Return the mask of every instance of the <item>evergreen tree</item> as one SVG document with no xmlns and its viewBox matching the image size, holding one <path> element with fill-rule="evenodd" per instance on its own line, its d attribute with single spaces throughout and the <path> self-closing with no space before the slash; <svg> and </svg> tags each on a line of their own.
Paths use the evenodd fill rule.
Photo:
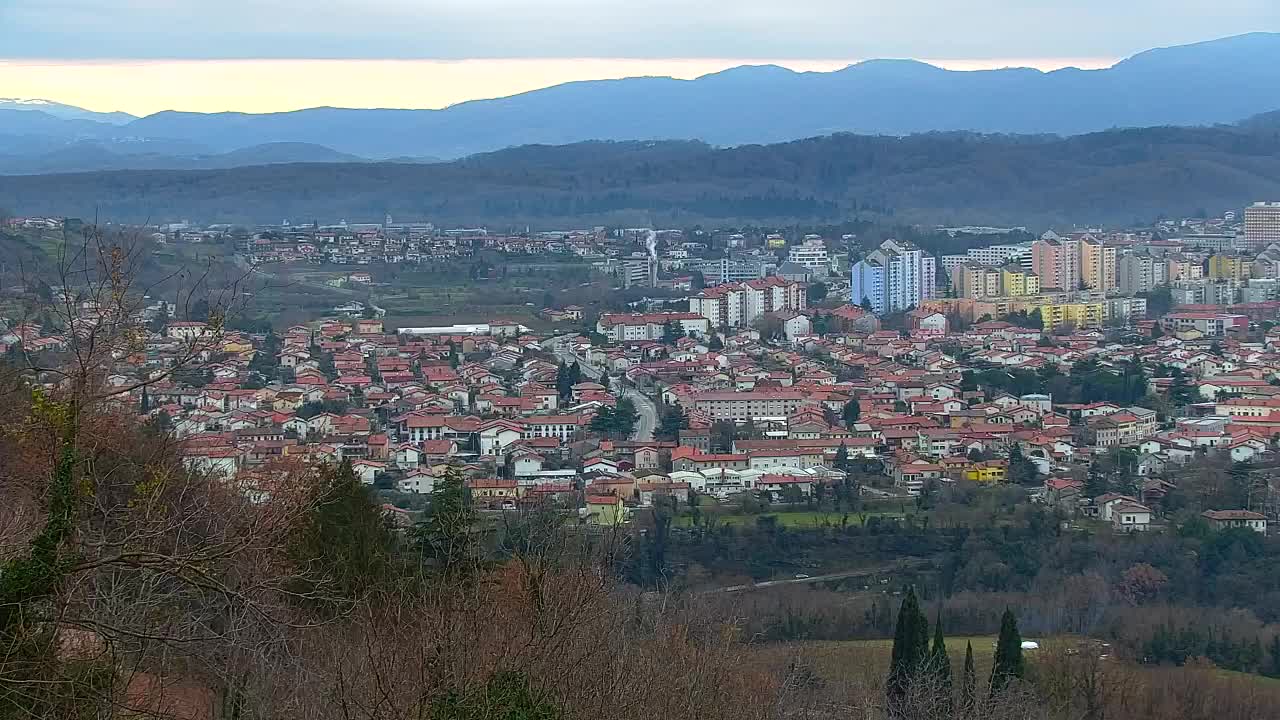
<svg viewBox="0 0 1280 720">
<path fill-rule="evenodd" d="M 557 368 L 556 383 L 556 389 L 561 399 L 566 399 L 570 397 L 572 393 L 572 383 L 570 382 L 568 368 L 563 363 L 559 363 Z"/>
<path fill-rule="evenodd" d="M 833 464 L 835 468 L 844 472 L 848 472 L 849 464 L 849 459 L 847 447 L 843 441 L 836 452 Z"/>
<path fill-rule="evenodd" d="M 623 397 L 618 401 L 614 415 L 614 432 L 620 436 L 629 436 L 633 433 L 639 416 L 633 401 L 627 397 Z"/>
<path fill-rule="evenodd" d="M 860 419 L 860 403 L 855 399 L 846 403 L 842 410 L 842 417 L 847 427 L 851 427 Z"/>
<path fill-rule="evenodd" d="M 462 576 L 471 570 L 475 547 L 475 537 L 473 531 L 474 512 L 471 506 L 461 470 L 451 465 L 435 483 L 424 519 L 415 527 L 413 534 L 424 558 L 432 560 L 441 573 L 447 576 Z"/>
<path fill-rule="evenodd" d="M 1022 641 L 1018 630 L 1016 616 L 1007 608 L 1003 615 L 1000 633 L 998 639 L 990 682 L 990 696 L 994 698 L 1004 691 L 1011 682 L 1024 676 L 1025 669 L 1022 652 Z"/>
<path fill-rule="evenodd" d="M 1179 368 L 1172 368 L 1171 376 L 1172 380 L 1169 386 L 1168 397 L 1170 404 L 1177 408 L 1184 406 L 1193 402 L 1196 392 L 1187 380 L 1184 372 Z"/>
<path fill-rule="evenodd" d="M 144 385 L 142 389 L 140 404 L 140 412 L 144 414 L 148 413 L 151 408 L 150 398 L 149 397 L 147 387 Z"/>
<path fill-rule="evenodd" d="M 668 440 L 678 440 L 680 431 L 688 428 L 688 422 L 687 415 L 679 404 L 663 406 L 658 428 L 655 434 L 660 438 Z"/>
<path fill-rule="evenodd" d="M 391 577 L 394 535 L 370 490 L 356 476 L 348 460 L 344 460 L 339 466 L 328 466 L 321 470 L 317 487 L 319 498 L 292 542 L 289 552 L 296 563 L 308 571 L 300 582 L 299 594 L 349 601 Z"/>
<path fill-rule="evenodd" d="M 929 653 L 928 623 L 919 606 L 918 600 L 913 586 L 909 587 L 900 609 L 896 626 L 889 673 L 886 686 L 887 705 L 890 717 L 902 717 L 913 682 L 927 662 Z"/>
<path fill-rule="evenodd" d="M 668 319 L 663 326 L 663 330 L 662 343 L 669 345 L 674 345 L 676 341 L 683 335 L 678 331 L 674 322 Z"/>
<path fill-rule="evenodd" d="M 1276 678 L 1280 678 L 1280 634 L 1273 636 L 1269 649 L 1270 663 L 1269 676 Z"/>
<path fill-rule="evenodd" d="M 967 642 L 966 647 L 966 652 L 963 671 L 960 712 L 959 717 L 966 720 L 974 718 L 977 710 L 977 691 L 976 670 L 971 642 Z"/>
<path fill-rule="evenodd" d="M 940 611 L 936 620 L 932 646 L 929 655 L 929 665 L 933 675 L 934 681 L 933 685 L 939 694 L 939 704 L 942 717 L 947 717 L 951 716 L 952 694 L 952 678 L 951 665 L 945 642 L 941 621 Z"/>
<path fill-rule="evenodd" d="M 708 343 L 709 350 L 716 351 L 720 351 L 724 349 L 724 344 L 719 334 L 714 334 L 711 338 Z"/>
</svg>

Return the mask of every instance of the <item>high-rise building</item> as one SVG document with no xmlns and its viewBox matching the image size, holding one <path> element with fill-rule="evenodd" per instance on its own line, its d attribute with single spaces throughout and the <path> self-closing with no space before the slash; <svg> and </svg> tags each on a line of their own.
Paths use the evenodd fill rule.
<svg viewBox="0 0 1280 720">
<path fill-rule="evenodd" d="M 887 312 L 886 283 L 886 268 L 877 260 L 865 259 L 854 264 L 852 268 L 850 301 L 855 304 L 868 307 L 873 313 L 882 314 Z"/>
<path fill-rule="evenodd" d="M 1280 202 L 1258 202 L 1244 210 L 1244 218 L 1243 234 L 1241 242 L 1243 249 L 1255 252 L 1259 252 L 1273 243 L 1280 243 Z"/>
<path fill-rule="evenodd" d="M 905 310 L 917 306 L 923 301 L 936 297 L 936 259 L 911 243 L 894 240 L 888 240 L 852 268 L 850 301 L 860 305 L 864 298 L 869 301 L 874 312 L 883 313 Z"/>
<path fill-rule="evenodd" d="M 1001 295 L 1001 285 L 1002 271 L 997 268 L 987 267 L 972 261 L 956 267 L 951 274 L 951 289 L 957 297 L 966 298 L 994 297 Z"/>
<path fill-rule="evenodd" d="M 1151 291 L 1158 283 L 1157 265 L 1164 265 L 1164 260 L 1154 258 L 1150 255 L 1145 253 L 1127 253 L 1118 260 L 1118 286 L 1121 292 L 1127 295 Z"/>
<path fill-rule="evenodd" d="M 1042 289 L 1076 290 L 1080 281 L 1080 241 L 1072 238 L 1063 238 L 1051 233 L 1047 234 L 1033 244 L 1033 272 L 1040 278 Z"/>
<path fill-rule="evenodd" d="M 1086 288 L 1106 292 L 1117 288 L 1116 267 L 1117 259 L 1115 247 L 1107 246 L 1096 240 L 1085 238 L 1080 245 L 1080 260 L 1081 264 L 1080 281 Z"/>
<path fill-rule="evenodd" d="M 1062 237 L 1050 232 L 1032 245 L 1032 269 L 1040 278 L 1042 288 L 1072 291 L 1082 287 L 1105 292 L 1117 288 L 1117 257 L 1116 248 L 1105 245 L 1092 235 L 1086 234 Z"/>
</svg>

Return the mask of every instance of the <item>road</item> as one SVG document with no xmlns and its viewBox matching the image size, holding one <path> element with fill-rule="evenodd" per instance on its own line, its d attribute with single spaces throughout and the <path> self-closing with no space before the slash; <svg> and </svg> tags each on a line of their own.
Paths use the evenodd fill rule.
<svg viewBox="0 0 1280 720">
<path fill-rule="evenodd" d="M 608 378 L 608 383 L 612 392 L 631 399 L 636 408 L 638 419 L 632 435 L 633 440 L 643 442 L 651 442 L 657 426 L 657 410 L 654 402 L 632 387 L 624 387 L 616 378 Z M 559 338 L 554 338 L 546 342 L 543 347 L 550 345 L 558 359 L 564 364 L 577 363 L 584 376 L 599 383 L 604 375 L 603 370 L 593 366 L 573 353 L 569 347 Z"/>
<path fill-rule="evenodd" d="M 880 567 L 825 574 L 817 576 L 785 579 L 750 584 L 729 586 L 707 591 L 703 594 L 731 593 L 789 585 L 808 584 L 863 577 L 872 577 L 911 569 L 929 564 L 927 559 L 908 559 L 895 564 Z"/>
</svg>

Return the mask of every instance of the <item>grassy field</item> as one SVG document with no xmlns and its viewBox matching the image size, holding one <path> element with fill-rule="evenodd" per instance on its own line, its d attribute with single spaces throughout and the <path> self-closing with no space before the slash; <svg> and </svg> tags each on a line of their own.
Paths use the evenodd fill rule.
<svg viewBox="0 0 1280 720">
<path fill-rule="evenodd" d="M 810 641 L 786 644 L 758 646 L 755 651 L 757 659 L 770 666 L 783 667 L 792 662 L 798 662 L 809 668 L 829 687 L 849 686 L 881 690 L 890 662 L 893 640 L 830 641 Z M 955 678 L 961 678 L 967 643 L 972 643 L 979 686 L 984 685 L 993 663 L 995 636 L 948 637 L 946 643 Z"/>
</svg>

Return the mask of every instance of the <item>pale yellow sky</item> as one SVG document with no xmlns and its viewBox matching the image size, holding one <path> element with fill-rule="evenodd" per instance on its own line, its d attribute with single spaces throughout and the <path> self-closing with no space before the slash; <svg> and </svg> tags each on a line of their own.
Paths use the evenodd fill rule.
<svg viewBox="0 0 1280 720">
<path fill-rule="evenodd" d="M 799 71 L 828 71 L 845 67 L 857 60 L 679 59 L 476 59 L 457 61 L 417 60 L 185 60 L 116 61 L 0 60 L 0 97 L 53 100 L 98 111 L 124 111 L 140 116 L 167 109 L 203 112 L 233 111 L 270 112 L 321 106 L 355 107 L 437 108 L 472 99 L 500 97 L 570 81 L 652 75 L 688 79 L 738 65 L 774 63 Z M 926 60 L 955 71 L 1020 66 L 1048 70 L 1069 66 L 1095 68 L 1111 66 L 1117 58 L 1043 58 L 1035 59 Z"/>
</svg>

